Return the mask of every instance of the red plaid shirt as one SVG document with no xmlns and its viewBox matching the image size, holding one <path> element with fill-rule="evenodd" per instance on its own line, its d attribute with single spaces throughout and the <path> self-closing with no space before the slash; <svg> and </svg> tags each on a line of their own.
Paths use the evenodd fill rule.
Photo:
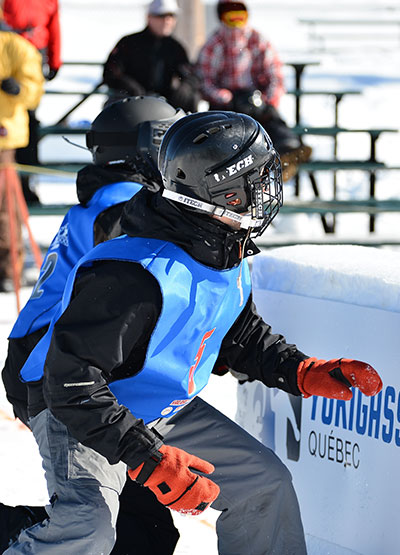
<svg viewBox="0 0 400 555">
<path fill-rule="evenodd" d="M 197 64 L 197 69 L 201 79 L 203 96 L 212 104 L 224 105 L 224 88 L 233 91 L 243 89 L 260 90 L 266 102 L 277 107 L 284 90 L 282 70 L 282 64 L 270 43 L 261 36 L 259 32 L 249 27 L 241 28 L 229 28 L 222 24 L 219 29 L 213 34 L 202 48 L 200 52 Z"/>
</svg>

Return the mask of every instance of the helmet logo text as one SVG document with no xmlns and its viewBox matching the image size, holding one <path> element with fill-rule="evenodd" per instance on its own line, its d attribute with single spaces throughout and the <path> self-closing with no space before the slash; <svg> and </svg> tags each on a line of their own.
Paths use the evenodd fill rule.
<svg viewBox="0 0 400 555">
<path fill-rule="evenodd" d="M 254 158 L 251 154 L 246 157 L 240 160 L 236 163 L 229 166 L 225 169 L 224 173 L 220 174 L 216 173 L 214 174 L 214 178 L 218 183 L 226 178 L 225 172 L 229 177 L 241 171 L 244 168 L 251 166 L 254 162 Z"/>
<path fill-rule="evenodd" d="M 181 195 L 177 200 L 177 201 L 190 206 L 202 209 L 203 204 L 202 202 L 192 198 Z"/>
</svg>

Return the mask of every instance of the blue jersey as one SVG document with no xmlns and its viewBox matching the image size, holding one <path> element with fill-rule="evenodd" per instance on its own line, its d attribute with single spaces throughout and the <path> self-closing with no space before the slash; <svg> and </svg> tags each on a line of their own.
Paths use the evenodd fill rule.
<svg viewBox="0 0 400 555">
<path fill-rule="evenodd" d="M 142 188 L 141 184 L 130 182 L 120 182 L 104 186 L 97 190 L 86 206 L 78 205 L 71 208 L 66 215 L 57 234 L 51 244 L 41 267 L 40 273 L 29 300 L 20 313 L 10 334 L 10 338 L 19 338 L 32 333 L 49 324 L 61 300 L 68 274 L 80 258 L 94 247 L 94 224 L 97 218 L 103 211 L 112 206 L 127 201 Z"/>
<path fill-rule="evenodd" d="M 119 403 L 129 408 L 134 415 L 147 423 L 160 417 L 171 415 L 187 404 L 207 383 L 218 355 L 223 338 L 242 311 L 251 291 L 250 275 L 247 261 L 242 262 L 242 266 L 224 270 L 218 270 L 199 263 L 179 247 L 169 242 L 153 239 L 133 238 L 124 236 L 99 245 L 81 259 L 68 278 L 58 318 L 69 304 L 77 271 L 82 265 L 88 265 L 97 260 L 120 260 L 138 262 L 158 280 L 163 297 L 161 313 L 150 340 L 144 365 L 141 371 L 134 376 L 112 382 L 109 386 Z M 57 315 L 53 320 L 47 333 L 37 345 L 21 372 L 24 381 L 34 381 L 42 378 L 45 359 Z M 242 284 L 238 285 L 240 272 Z"/>
</svg>

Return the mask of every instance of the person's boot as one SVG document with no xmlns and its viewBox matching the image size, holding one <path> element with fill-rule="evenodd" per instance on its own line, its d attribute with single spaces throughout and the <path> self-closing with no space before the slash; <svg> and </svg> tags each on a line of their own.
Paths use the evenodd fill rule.
<svg viewBox="0 0 400 555">
<path fill-rule="evenodd" d="M 16 507 L 5 505 L 0 502 L 0 553 L 3 553 L 18 537 L 20 532 L 42 521 L 48 517 L 44 507 L 16 506 Z"/>
<path fill-rule="evenodd" d="M 269 135 L 275 148 L 278 152 L 280 156 L 282 168 L 282 176 L 283 182 L 287 182 L 297 174 L 299 164 L 308 161 L 312 153 L 312 148 L 307 145 L 304 145 L 298 135 L 291 130 L 280 116 L 276 109 L 269 105 L 266 111 L 262 123 Z"/>
<path fill-rule="evenodd" d="M 26 202 L 28 206 L 31 205 L 35 205 L 40 204 L 40 200 L 38 196 L 35 191 L 30 188 L 30 180 L 28 175 L 21 175 L 20 177 L 22 188 L 23 194 Z"/>
<path fill-rule="evenodd" d="M 282 176 L 283 182 L 287 182 L 297 174 L 299 165 L 306 162 L 310 159 L 312 153 L 312 149 L 309 145 L 300 144 L 298 147 L 290 151 L 288 151 L 280 155 L 282 170 Z"/>
</svg>

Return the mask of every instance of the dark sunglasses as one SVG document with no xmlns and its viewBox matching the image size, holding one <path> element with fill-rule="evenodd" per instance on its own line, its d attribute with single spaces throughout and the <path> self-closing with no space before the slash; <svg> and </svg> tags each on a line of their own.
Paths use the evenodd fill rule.
<svg viewBox="0 0 400 555">
<path fill-rule="evenodd" d="M 153 17 L 159 18 L 174 17 L 175 19 L 176 15 L 177 14 L 171 13 L 166 13 L 164 14 L 152 14 Z"/>
</svg>

